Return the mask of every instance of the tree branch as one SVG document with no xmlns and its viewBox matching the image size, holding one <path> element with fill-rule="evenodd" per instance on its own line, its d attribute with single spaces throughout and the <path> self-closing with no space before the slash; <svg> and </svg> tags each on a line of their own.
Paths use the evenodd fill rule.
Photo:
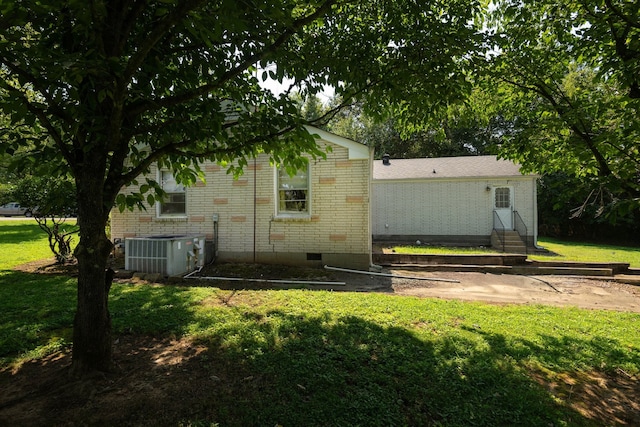
<svg viewBox="0 0 640 427">
<path fill-rule="evenodd" d="M 40 122 L 47 130 L 48 134 L 53 140 L 60 150 L 63 156 L 70 166 L 74 167 L 73 159 L 70 152 L 64 142 L 62 137 L 50 121 L 45 111 L 31 103 L 23 92 L 11 86 L 7 85 L 5 88 L 16 94 L 21 99 L 23 104 L 26 106 L 27 110 L 37 117 Z"/>
<path fill-rule="evenodd" d="M 560 105 L 550 92 L 546 90 L 545 86 L 541 84 L 534 84 L 533 87 L 524 85 L 506 78 L 502 77 L 502 80 L 508 83 L 526 90 L 532 91 L 538 94 L 548 101 L 553 109 L 559 116 L 580 138 L 585 144 L 594 157 L 599 166 L 598 169 L 601 175 L 608 176 L 613 174 L 613 173 L 604 157 L 597 148 L 588 132 L 585 130 L 579 128 L 575 122 L 567 117 L 566 109 Z"/>
<path fill-rule="evenodd" d="M 205 95 L 221 87 L 227 82 L 240 75 L 256 62 L 265 59 L 283 45 L 297 32 L 302 28 L 327 13 L 338 0 L 327 0 L 317 9 L 312 13 L 296 20 L 293 24 L 284 30 L 273 43 L 267 46 L 263 49 L 247 57 L 231 69 L 222 74 L 215 82 L 202 85 L 191 91 L 188 91 L 177 95 L 149 101 L 132 107 L 129 111 L 131 115 L 136 116 L 152 109 L 160 109 L 178 105 L 182 103 Z"/>
<path fill-rule="evenodd" d="M 204 159 L 222 155 L 232 155 L 237 156 L 240 148 L 252 147 L 255 145 L 268 140 L 279 138 L 295 129 L 298 125 L 290 125 L 282 128 L 277 131 L 261 135 L 258 135 L 252 138 L 239 141 L 232 145 L 223 147 L 221 146 L 216 146 L 212 149 L 196 150 L 198 151 L 189 150 L 183 151 L 182 148 L 188 147 L 194 142 L 191 140 L 185 140 L 175 143 L 167 144 L 159 148 L 154 150 L 138 164 L 121 177 L 119 184 L 120 187 L 130 182 L 149 168 L 155 162 L 162 157 L 171 154 L 175 154 L 187 157 L 194 157 L 198 159 Z M 228 124 L 229 128 L 234 124 Z M 251 151 L 246 149 L 243 151 Z"/>
<path fill-rule="evenodd" d="M 605 0 L 605 5 L 619 18 L 630 26 L 636 28 L 640 28 L 640 20 L 634 20 L 630 17 L 634 15 L 637 19 L 637 13 L 640 8 L 639 4 L 635 2 L 635 9 L 630 16 L 624 13 L 616 6 L 615 6 L 611 0 Z"/>
<path fill-rule="evenodd" d="M 116 181 L 118 188 L 134 180 L 138 176 L 148 169 L 151 165 L 163 156 L 173 153 L 179 148 L 190 145 L 193 141 L 189 140 L 183 140 L 183 141 L 167 144 L 151 151 L 149 155 L 126 173 L 120 176 Z"/>
<path fill-rule="evenodd" d="M 125 13 L 126 9 L 125 5 L 115 5 L 110 8 L 111 2 L 109 2 L 107 6 L 114 15 L 114 17 L 109 21 L 113 24 L 117 24 L 113 32 L 117 34 L 114 41 L 111 56 L 120 56 L 120 53 L 123 52 L 127 41 L 134 27 L 137 20 L 147 4 L 147 0 L 135 0 L 132 7 L 128 13 Z"/>
<path fill-rule="evenodd" d="M 330 121 L 341 111 L 355 104 L 353 101 L 357 96 L 363 93 L 368 89 L 376 85 L 379 81 L 374 82 L 372 81 L 363 86 L 358 90 L 350 94 L 343 98 L 341 103 L 337 106 L 328 110 L 321 116 L 313 120 L 307 121 L 307 124 L 312 125 L 316 124 L 321 125 L 325 125 Z"/>
<path fill-rule="evenodd" d="M 207 0 L 184 0 L 178 3 L 178 6 L 156 24 L 146 40 L 128 62 L 123 74 L 123 80 L 128 81 L 132 79 L 135 73 L 141 66 L 153 48 L 164 38 L 170 33 L 171 29 L 183 19 L 187 13 L 195 9 Z M 138 7 L 143 7 L 144 5 L 137 4 Z M 132 21 L 131 25 L 135 24 Z"/>
<path fill-rule="evenodd" d="M 12 61 L 7 58 L 3 57 L 0 63 L 7 67 L 12 73 L 25 79 L 28 83 L 32 85 L 35 90 L 39 94 L 47 101 L 48 105 L 47 109 L 53 116 L 57 117 L 63 121 L 68 125 L 71 125 L 76 122 L 67 114 L 64 109 L 57 104 L 44 86 L 40 84 L 38 78 L 34 75 L 15 65 Z M 12 86 L 11 89 L 15 90 L 21 93 L 23 93 Z M 11 86 L 7 85 L 5 86 L 8 88 Z"/>
</svg>

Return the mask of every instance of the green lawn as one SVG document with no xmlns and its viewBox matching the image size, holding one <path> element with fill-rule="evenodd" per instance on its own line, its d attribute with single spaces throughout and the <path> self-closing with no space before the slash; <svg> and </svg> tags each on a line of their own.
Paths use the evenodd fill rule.
<svg viewBox="0 0 640 427">
<path fill-rule="evenodd" d="M 589 243 L 572 242 L 549 238 L 539 238 L 539 245 L 552 252 L 547 255 L 530 255 L 531 259 L 543 261 L 552 261 L 556 260 L 561 261 L 598 262 L 614 262 L 629 263 L 631 267 L 640 267 L 640 247 L 636 247 L 608 245 Z"/>
<path fill-rule="evenodd" d="M 470 425 L 585 426 L 599 425 L 567 406 L 570 396 L 554 396 L 533 377 L 551 380 L 584 372 L 640 374 L 640 314 L 534 306 L 503 306 L 379 294 L 296 290 L 234 291 L 208 287 L 189 287 L 113 284 L 110 305 L 116 337 L 122 334 L 189 337 L 208 349 L 197 364 L 206 376 L 220 376 L 223 369 L 233 378 L 252 378 L 251 382 L 236 381 L 215 390 L 215 398 L 204 402 L 216 419 L 191 418 L 188 414 L 179 420 L 187 425 L 255 425 L 312 426 Z M 43 234 L 21 223 L 0 222 L 0 314 L 0 369 L 68 347 L 75 304 L 75 281 L 64 277 L 45 277 L 11 271 L 13 265 L 48 254 Z"/>
<path fill-rule="evenodd" d="M 612 262 L 629 263 L 631 267 L 640 267 L 640 247 L 620 246 L 566 241 L 544 237 L 538 239 L 538 245 L 548 250 L 550 254 L 529 254 L 529 259 L 541 261 L 565 261 L 588 262 Z M 396 246 L 392 248 L 396 253 L 417 254 L 474 254 L 501 253 L 489 247 L 460 247 L 438 246 L 419 246 L 409 245 L 407 246 Z"/>
</svg>

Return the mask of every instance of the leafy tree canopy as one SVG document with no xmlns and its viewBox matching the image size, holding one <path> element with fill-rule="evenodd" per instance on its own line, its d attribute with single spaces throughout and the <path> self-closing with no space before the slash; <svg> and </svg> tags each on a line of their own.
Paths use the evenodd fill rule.
<svg viewBox="0 0 640 427">
<path fill-rule="evenodd" d="M 73 181 L 67 177 L 59 177 L 55 179 L 45 176 L 24 175 L 14 183 L 8 193 L 8 198 L 17 202 L 31 214 L 40 227 L 48 235 L 48 244 L 58 263 L 64 263 L 72 259 L 71 244 L 72 236 L 78 232 L 76 225 L 65 224 L 67 217 L 72 217 L 76 215 L 76 189 Z"/>
<path fill-rule="evenodd" d="M 488 94 L 475 87 L 465 101 L 460 103 L 453 103 L 434 113 L 427 119 L 416 120 L 397 110 L 391 111 L 389 116 L 382 121 L 366 113 L 361 104 L 356 104 L 333 115 L 327 126 L 329 130 L 337 134 L 360 141 L 374 148 L 376 159 L 387 153 L 393 158 L 438 157 L 490 154 L 493 145 L 498 143 L 503 124 L 499 117 L 488 115 L 486 106 L 489 101 Z M 341 99 L 334 99 L 332 105 L 341 104 Z"/>
<path fill-rule="evenodd" d="M 0 134 L 0 152 L 10 154 L 15 162 L 30 162 L 47 169 L 47 174 L 70 174 L 75 178 L 81 239 L 75 251 L 79 266 L 77 311 L 74 325 L 73 372 L 109 368 L 111 356 L 110 320 L 108 310 L 109 277 L 104 272 L 111 245 L 103 230 L 120 188 L 148 170 L 153 163 L 174 170 L 178 181 L 189 184 L 200 174 L 198 162 L 207 159 L 243 167 L 256 153 L 268 152 L 274 162 L 297 166 L 301 151 L 321 155 L 303 126 L 306 122 L 286 92 L 275 96 L 260 84 L 266 80 L 291 81 L 303 95 L 316 93 L 324 85 L 330 85 L 347 101 L 362 99 L 370 112 L 381 112 L 389 105 L 414 101 L 414 110 L 428 112 L 447 104 L 447 97 L 460 98 L 467 88 L 466 71 L 474 59 L 481 36 L 472 23 L 480 3 L 457 0 L 424 2 L 417 0 L 170 0 L 56 1 L 15 0 L 0 3 L 0 109 L 10 121 Z M 149 178 L 140 185 L 140 193 L 117 199 L 123 205 L 139 204 L 147 191 L 151 202 L 158 184 Z"/>
<path fill-rule="evenodd" d="M 621 0 L 587 1 L 506 1 L 497 2 L 491 21 L 494 26 L 496 47 L 491 63 L 491 78 L 483 80 L 486 89 L 494 91 L 499 102 L 493 109 L 513 124 L 502 137 L 501 154 L 518 161 L 528 170 L 543 173 L 562 172 L 590 183 L 591 188 L 603 196 L 597 198 L 601 208 L 593 211 L 606 214 L 612 221 L 630 214 L 640 206 L 640 95 L 638 88 L 640 73 L 640 24 L 638 12 L 640 4 Z"/>
</svg>

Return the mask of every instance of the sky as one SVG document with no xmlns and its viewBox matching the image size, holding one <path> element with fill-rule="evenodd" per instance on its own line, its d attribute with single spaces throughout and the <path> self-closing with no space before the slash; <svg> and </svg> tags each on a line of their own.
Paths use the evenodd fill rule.
<svg viewBox="0 0 640 427">
<path fill-rule="evenodd" d="M 282 83 L 280 83 L 276 80 L 271 79 L 269 78 L 265 81 L 261 81 L 260 77 L 257 79 L 261 82 L 260 85 L 270 90 L 274 94 L 278 95 L 288 90 L 293 81 L 292 79 L 284 79 Z M 317 95 L 322 103 L 325 105 L 329 103 L 335 92 L 333 88 L 325 85 L 325 89 Z M 258 76 L 262 76 L 262 73 L 265 69 L 260 67 L 258 70 Z M 267 70 L 276 66 L 273 65 L 266 68 Z"/>
</svg>

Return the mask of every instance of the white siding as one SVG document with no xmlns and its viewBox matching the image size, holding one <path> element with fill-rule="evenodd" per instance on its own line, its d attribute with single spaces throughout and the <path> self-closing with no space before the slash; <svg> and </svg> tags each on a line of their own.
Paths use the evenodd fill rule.
<svg viewBox="0 0 640 427">
<path fill-rule="evenodd" d="M 501 186 L 513 186 L 515 195 L 514 209 L 518 211 L 527 226 L 529 235 L 534 234 L 535 212 L 535 178 L 528 177 L 521 179 L 446 180 L 413 180 L 409 181 L 395 180 L 374 180 L 372 187 L 372 232 L 374 236 L 489 236 L 493 227 L 493 220 L 491 192 L 486 187 Z"/>
</svg>

